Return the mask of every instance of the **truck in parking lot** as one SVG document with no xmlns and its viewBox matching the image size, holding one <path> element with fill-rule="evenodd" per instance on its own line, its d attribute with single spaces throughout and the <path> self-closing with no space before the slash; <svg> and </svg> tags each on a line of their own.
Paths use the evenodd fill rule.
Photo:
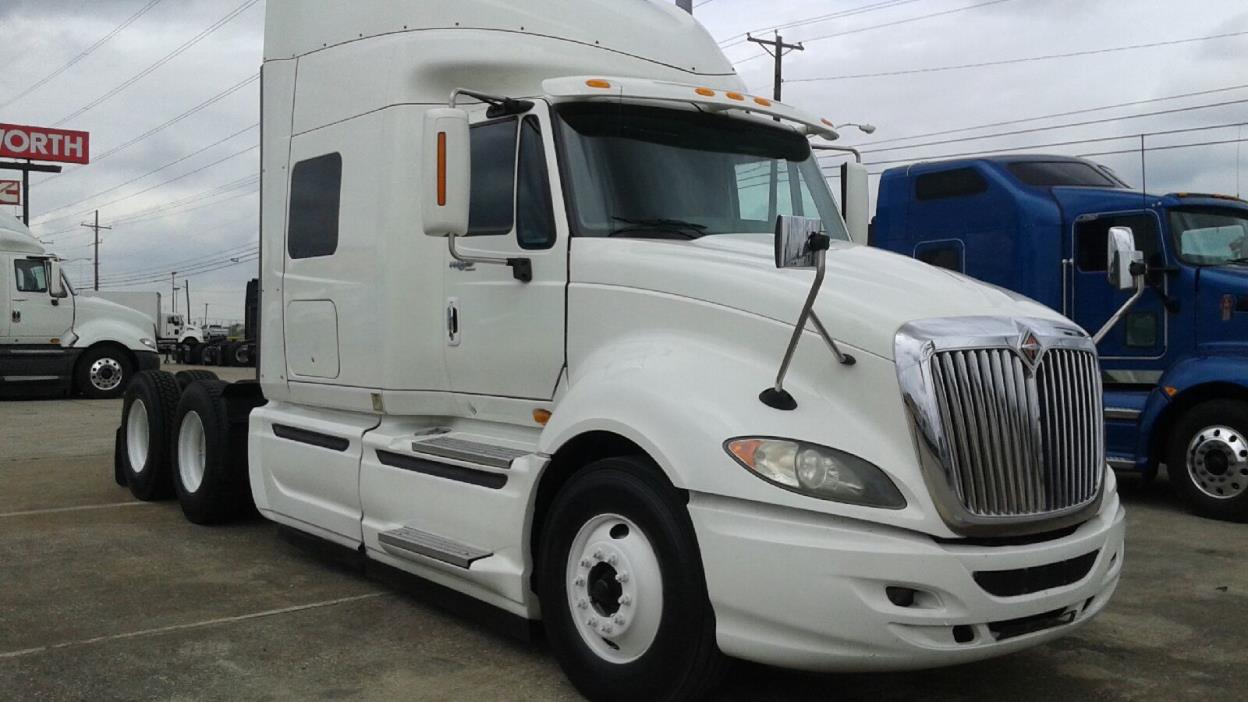
<svg viewBox="0 0 1248 702">
<path fill-rule="evenodd" d="M 79 393 L 91 398 L 119 398 L 136 372 L 159 367 L 154 322 L 141 312 L 106 301 L 77 295 L 61 274 L 59 260 L 44 247 L 18 218 L 0 212 L 0 397 Z"/>
<path fill-rule="evenodd" d="M 103 299 L 142 312 L 154 321 L 157 331 L 157 345 L 160 352 L 168 353 L 180 346 L 188 346 L 203 343 L 204 333 L 200 328 L 190 323 L 185 316 L 174 311 L 164 311 L 161 293 L 152 291 L 83 291 L 83 297 L 91 297 Z"/>
<path fill-rule="evenodd" d="M 1099 349 L 1105 385 L 1104 416 L 1109 465 L 1152 477 L 1164 463 L 1170 478 L 1195 512 L 1214 518 L 1248 521 L 1248 202 L 1233 197 L 1195 193 L 1147 194 L 1130 188 L 1108 169 L 1089 161 L 1069 157 L 1012 155 L 925 163 L 891 169 L 882 174 L 870 243 L 1015 291 L 1062 312 L 1087 330 L 1100 330 Z M 1108 284 L 1106 250 L 1113 229 L 1128 228 L 1139 256 L 1137 284 L 1121 288 Z"/>
<path fill-rule="evenodd" d="M 568 678 L 590 699 L 686 699 L 705 692 L 727 656 L 825 672 L 897 670 L 969 662 L 1018 651 L 1072 632 L 1105 608 L 1123 568 L 1124 514 L 1104 458 L 1095 347 L 1086 333 L 1047 307 L 851 241 L 810 147 L 838 137 L 829 120 L 748 92 L 711 36 L 688 15 L 660 4 L 637 1 L 319 3 L 316 13 L 291 0 L 269 0 L 263 72 L 259 367 L 256 381 L 235 383 L 145 372 L 126 395 L 116 449 L 118 476 L 140 500 L 176 496 L 189 520 L 213 524 L 250 509 L 380 576 L 421 583 L 527 633 L 540 624 Z M 1062 460 L 1047 458 L 1041 443 L 1061 448 Z"/>
</svg>

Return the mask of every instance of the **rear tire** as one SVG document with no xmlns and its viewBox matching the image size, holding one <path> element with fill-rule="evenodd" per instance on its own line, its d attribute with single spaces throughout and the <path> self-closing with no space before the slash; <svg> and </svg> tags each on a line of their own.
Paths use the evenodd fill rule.
<svg viewBox="0 0 1248 702">
<path fill-rule="evenodd" d="M 1191 408 L 1178 419 L 1166 453 L 1168 474 L 1191 510 L 1201 516 L 1225 521 L 1248 522 L 1248 403 L 1232 400 L 1211 400 Z"/>
<path fill-rule="evenodd" d="M 205 346 L 202 350 L 200 365 L 209 366 L 219 366 L 220 350 L 219 345 L 213 344 Z"/>
<path fill-rule="evenodd" d="M 90 399 L 115 399 L 123 396 L 134 374 L 134 364 L 128 352 L 119 347 L 107 345 L 87 350 L 78 361 L 75 371 L 75 386 L 81 394 Z"/>
<path fill-rule="evenodd" d="M 135 376 L 126 392 L 123 403 L 122 424 L 118 432 L 115 447 L 115 473 L 119 483 L 127 486 L 134 497 L 142 501 L 165 499 L 174 494 L 170 478 L 171 424 L 179 399 L 179 389 L 173 375 L 162 371 L 144 371 Z"/>
<path fill-rule="evenodd" d="M 199 380 L 188 385 L 178 404 L 175 423 L 172 471 L 173 484 L 184 514 L 189 521 L 198 524 L 215 524 L 228 521 L 245 512 L 250 503 L 245 454 L 245 442 L 240 442 L 245 455 L 240 458 L 230 435 L 230 425 L 223 393 L 228 384 L 218 380 Z"/>
<path fill-rule="evenodd" d="M 715 642 L 715 624 L 694 532 L 684 502 L 653 465 L 640 458 L 612 458 L 596 462 L 572 478 L 555 497 L 542 532 L 538 566 L 538 587 L 548 640 L 564 672 L 581 693 L 592 700 L 687 700 L 704 696 L 717 682 L 724 660 Z"/>
<path fill-rule="evenodd" d="M 202 370 L 183 370 L 174 374 L 179 388 L 183 391 L 192 383 L 198 380 L 219 380 L 218 375 L 212 371 Z"/>
<path fill-rule="evenodd" d="M 230 354 L 230 362 L 232 366 L 239 367 L 247 367 L 251 365 L 251 342 L 241 341 L 236 343 Z"/>
</svg>

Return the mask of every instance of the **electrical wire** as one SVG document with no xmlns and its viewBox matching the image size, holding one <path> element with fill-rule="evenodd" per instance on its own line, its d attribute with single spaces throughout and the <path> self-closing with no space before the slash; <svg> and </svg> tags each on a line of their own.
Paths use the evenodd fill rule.
<svg viewBox="0 0 1248 702">
<path fill-rule="evenodd" d="M 901 5 L 910 4 L 920 0 L 888 0 L 884 1 L 794 21 L 782 24 L 756 28 L 751 30 L 730 36 L 718 42 L 721 48 L 725 49 L 744 44 L 748 36 L 758 33 L 783 30 L 801 26 L 806 26 L 834 19 L 838 19 L 859 14 L 888 9 Z"/>
<path fill-rule="evenodd" d="M 63 118 L 55 122 L 51 126 L 58 127 L 90 111 L 119 94 L 194 46 L 226 25 L 231 21 L 259 2 L 259 0 L 247 0 L 242 4 L 233 10 L 191 39 L 181 45 L 176 49 L 92 101 Z"/>
<path fill-rule="evenodd" d="M 171 269 L 162 275 L 155 275 L 142 279 L 106 283 L 101 281 L 101 288 L 108 288 L 112 289 L 124 287 L 132 287 L 142 285 L 148 285 L 168 281 L 175 275 L 183 279 L 230 268 L 259 260 L 259 252 L 244 256 L 235 257 L 228 260 L 216 262 L 211 265 L 188 271 L 183 271 Z"/>
<path fill-rule="evenodd" d="M 28 87 L 10 98 L 0 103 L 0 109 L 5 108 L 29 95 L 68 70 L 86 58 L 164 0 L 151 0 L 142 8 L 130 16 L 119 25 L 94 43 L 76 55 L 67 62 L 33 83 Z"/>
</svg>

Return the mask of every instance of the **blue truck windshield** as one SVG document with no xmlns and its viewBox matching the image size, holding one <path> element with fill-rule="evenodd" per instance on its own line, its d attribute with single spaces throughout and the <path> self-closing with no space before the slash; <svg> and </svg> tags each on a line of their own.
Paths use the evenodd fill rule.
<svg viewBox="0 0 1248 702">
<path fill-rule="evenodd" d="M 848 241 L 842 219 L 805 138 L 791 130 L 751 121 L 698 112 L 612 103 L 570 103 L 559 108 L 563 178 L 570 196 L 574 234 L 581 236 L 625 236 L 671 238 L 695 238 L 712 234 L 773 232 L 777 214 L 821 218 L 829 236 Z"/>
<path fill-rule="evenodd" d="M 1171 228 L 1181 259 L 1196 265 L 1221 265 L 1248 260 L 1248 211 L 1211 208 L 1183 208 L 1171 210 L 1169 216 Z"/>
</svg>

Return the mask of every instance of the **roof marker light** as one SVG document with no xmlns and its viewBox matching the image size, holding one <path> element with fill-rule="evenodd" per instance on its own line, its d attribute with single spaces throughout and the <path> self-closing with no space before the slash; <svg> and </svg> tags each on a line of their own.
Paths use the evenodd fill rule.
<svg viewBox="0 0 1248 702">
<path fill-rule="evenodd" d="M 697 94 L 702 96 L 711 97 L 715 95 L 715 91 L 711 89 L 703 87 L 695 88 L 695 91 Z"/>
<path fill-rule="evenodd" d="M 753 99 L 755 103 L 761 106 L 768 107 L 772 106 L 772 101 L 765 98 L 759 97 L 754 97 Z"/>
<path fill-rule="evenodd" d="M 726 92 L 725 94 L 728 99 L 739 101 L 744 101 L 744 95 L 740 93 L 736 92 Z"/>
<path fill-rule="evenodd" d="M 607 89 L 611 88 L 611 82 L 601 79 L 590 79 L 586 81 L 586 85 L 592 88 Z"/>
</svg>

